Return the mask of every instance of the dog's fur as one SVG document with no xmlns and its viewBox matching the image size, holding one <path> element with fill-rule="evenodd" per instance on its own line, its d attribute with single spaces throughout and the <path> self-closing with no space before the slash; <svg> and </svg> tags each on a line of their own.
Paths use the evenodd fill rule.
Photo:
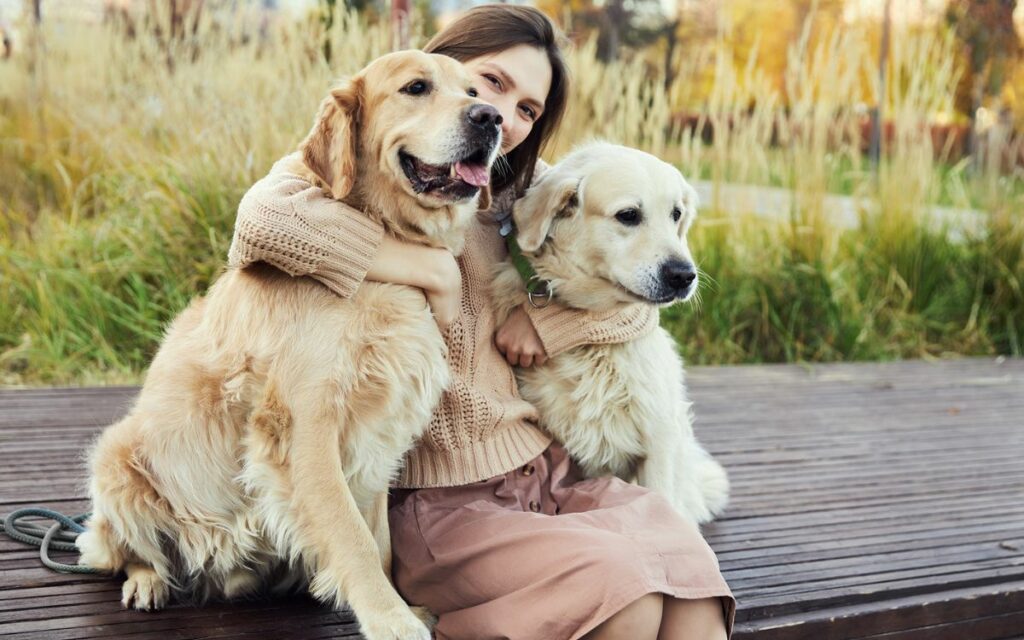
<svg viewBox="0 0 1024 640">
<path fill-rule="evenodd" d="M 351 299 L 342 299 L 311 279 L 290 277 L 260 262 L 245 269 L 230 269 L 173 321 L 149 370 L 141 394 L 127 416 L 103 432 L 89 454 L 93 514 L 78 541 L 83 564 L 112 572 L 125 571 L 124 605 L 144 609 L 163 606 L 172 592 L 184 597 L 233 597 L 260 591 L 308 586 L 313 595 L 340 608 L 347 600 L 370 639 L 430 638 L 428 612 L 408 608 L 390 583 L 390 546 L 386 512 L 387 490 L 405 454 L 426 427 L 449 377 L 443 340 L 420 289 L 365 281 Z M 395 236 L 461 251 L 463 231 L 481 199 L 472 194 L 447 197 L 416 191 L 400 163 L 399 148 L 431 164 L 449 163 L 469 136 L 466 113 L 481 102 L 469 96 L 470 76 L 452 59 L 415 52 L 401 52 L 380 58 L 325 99 L 313 129 L 299 149 L 280 166 L 305 175 L 331 194 L 382 222 Z M 432 90 L 414 97 L 404 91 L 414 79 L 426 79 Z M 497 122 L 485 161 L 488 168 L 501 145 Z"/>
<path fill-rule="evenodd" d="M 519 246 L 540 277 L 549 281 L 556 300 L 570 307 L 607 312 L 637 303 L 661 306 L 690 297 L 697 288 L 696 278 L 686 290 L 675 290 L 662 279 L 662 264 L 686 264 L 697 275 L 685 236 L 696 214 L 697 194 L 674 167 L 644 152 L 604 143 L 593 143 L 577 149 L 552 168 L 548 169 L 513 207 Z M 726 472 L 695 440 L 685 391 L 682 362 L 670 333 L 659 327 L 654 332 L 623 344 L 584 345 L 557 355 L 541 365 L 517 371 L 522 396 L 539 408 L 543 426 L 562 443 L 588 476 L 611 473 L 663 493 L 685 518 L 705 523 L 724 508 L 729 495 Z M 493 284 L 499 324 L 527 298 L 521 277 L 509 260 L 497 266 Z M 640 222 L 629 227 L 616 218 L 617 212 L 638 209 Z"/>
</svg>

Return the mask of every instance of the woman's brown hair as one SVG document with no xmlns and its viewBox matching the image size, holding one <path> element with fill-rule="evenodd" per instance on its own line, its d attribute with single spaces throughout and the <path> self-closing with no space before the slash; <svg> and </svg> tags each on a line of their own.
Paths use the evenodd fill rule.
<svg viewBox="0 0 1024 640">
<path fill-rule="evenodd" d="M 543 50 L 546 54 L 552 69 L 551 84 L 541 116 L 534 124 L 527 138 L 505 156 L 505 161 L 495 165 L 492 188 L 496 194 L 511 186 L 515 188 L 517 196 L 522 194 L 532 181 L 535 166 L 544 145 L 556 128 L 565 110 L 568 94 L 568 68 L 562 53 L 562 48 L 568 40 L 543 13 L 533 7 L 501 4 L 492 4 L 475 7 L 464 13 L 431 39 L 422 50 L 431 53 L 441 54 L 465 62 L 484 55 L 500 52 L 519 45 L 527 45 Z"/>
</svg>

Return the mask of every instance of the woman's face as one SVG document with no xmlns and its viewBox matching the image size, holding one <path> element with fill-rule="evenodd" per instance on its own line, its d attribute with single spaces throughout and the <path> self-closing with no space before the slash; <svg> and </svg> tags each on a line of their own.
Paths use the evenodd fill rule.
<svg viewBox="0 0 1024 640">
<path fill-rule="evenodd" d="M 495 53 L 484 55 L 464 62 L 465 66 L 478 81 L 474 84 L 480 98 L 497 108 L 502 116 L 502 154 L 508 153 L 526 139 L 535 123 L 540 118 L 551 85 L 552 70 L 545 51 L 539 48 L 523 44 Z"/>
</svg>

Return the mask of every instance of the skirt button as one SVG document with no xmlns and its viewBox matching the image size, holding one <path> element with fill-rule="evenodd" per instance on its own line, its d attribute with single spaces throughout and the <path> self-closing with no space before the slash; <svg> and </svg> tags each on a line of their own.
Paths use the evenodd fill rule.
<svg viewBox="0 0 1024 640">
<path fill-rule="evenodd" d="M 530 501 L 529 506 L 530 510 L 535 513 L 539 513 L 541 509 L 541 505 L 536 501 Z"/>
<path fill-rule="evenodd" d="M 521 471 L 524 476 L 529 476 L 533 474 L 535 470 L 534 465 L 528 464 L 523 467 Z"/>
</svg>

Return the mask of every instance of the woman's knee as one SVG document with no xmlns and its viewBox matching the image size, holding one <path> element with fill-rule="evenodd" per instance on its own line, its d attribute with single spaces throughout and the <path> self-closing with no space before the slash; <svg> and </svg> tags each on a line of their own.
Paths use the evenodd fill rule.
<svg viewBox="0 0 1024 640">
<path fill-rule="evenodd" d="M 665 596 L 663 604 L 663 614 L 661 630 L 657 637 L 660 640 L 698 639 L 703 640 L 724 640 L 727 636 L 721 598 L 683 599 Z"/>
<path fill-rule="evenodd" d="M 584 640 L 656 640 L 661 624 L 663 609 L 663 595 L 659 593 L 650 593 L 632 602 L 593 630 L 584 636 Z"/>
</svg>

